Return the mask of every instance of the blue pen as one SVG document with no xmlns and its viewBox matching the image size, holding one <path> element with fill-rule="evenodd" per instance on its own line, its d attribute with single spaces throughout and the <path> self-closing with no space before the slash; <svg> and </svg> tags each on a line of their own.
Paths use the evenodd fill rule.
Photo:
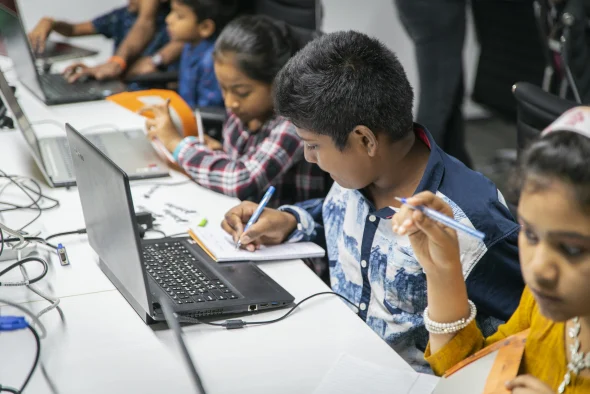
<svg viewBox="0 0 590 394">
<path fill-rule="evenodd" d="M 415 206 L 408 204 L 406 198 L 400 198 L 396 197 L 394 198 L 404 204 L 408 205 L 412 209 L 421 211 L 424 215 L 444 225 L 457 231 L 461 231 L 469 235 L 482 240 L 486 237 L 484 233 L 465 225 L 437 211 L 427 207 L 423 206 Z"/>
<path fill-rule="evenodd" d="M 270 186 L 263 197 L 256 210 L 247 223 L 245 228 L 244 233 L 257 221 L 259 217 L 271 198 L 275 190 L 276 187 Z M 236 245 L 236 249 L 239 249 L 241 245 L 241 241 L 239 239 Z"/>
</svg>

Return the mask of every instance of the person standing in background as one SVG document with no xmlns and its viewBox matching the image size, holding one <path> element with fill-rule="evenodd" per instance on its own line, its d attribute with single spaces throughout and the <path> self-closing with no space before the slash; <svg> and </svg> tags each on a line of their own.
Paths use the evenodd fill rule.
<svg viewBox="0 0 590 394">
<path fill-rule="evenodd" d="M 465 127 L 462 109 L 464 93 L 463 59 L 462 58 L 466 27 L 466 0 L 395 0 L 401 22 L 414 44 L 418 68 L 420 89 L 417 122 L 426 126 L 439 146 L 447 153 L 463 162 L 468 168 L 473 166 L 465 145 Z"/>
</svg>

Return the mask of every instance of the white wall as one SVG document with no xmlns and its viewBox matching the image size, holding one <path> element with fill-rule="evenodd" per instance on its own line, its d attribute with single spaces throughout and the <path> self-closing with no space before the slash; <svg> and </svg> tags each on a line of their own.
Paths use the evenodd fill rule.
<svg viewBox="0 0 590 394">
<path fill-rule="evenodd" d="M 393 0 L 322 0 L 324 5 L 324 12 L 323 31 L 330 32 L 345 29 L 352 29 L 364 32 L 380 39 L 397 54 L 407 73 L 408 77 L 418 96 L 419 89 L 418 78 L 413 46 L 399 21 Z M 124 5 L 127 0 L 19 0 L 25 23 L 29 29 L 43 16 L 50 16 L 66 20 L 79 21 L 88 20 L 110 9 Z M 479 49 L 474 37 L 473 23 L 469 22 L 464 54 L 466 75 L 466 88 L 468 96 L 473 84 Z M 479 117 L 486 113 L 468 99 L 465 103 L 467 117 Z"/>
</svg>

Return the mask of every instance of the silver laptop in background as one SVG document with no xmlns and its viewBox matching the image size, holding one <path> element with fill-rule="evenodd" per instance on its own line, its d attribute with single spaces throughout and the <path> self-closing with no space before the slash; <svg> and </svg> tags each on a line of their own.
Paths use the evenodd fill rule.
<svg viewBox="0 0 590 394">
<path fill-rule="evenodd" d="M 2 72 L 0 72 L 0 92 L 6 104 L 13 114 L 20 130 L 24 136 L 31 153 L 49 186 L 54 187 L 67 187 L 76 185 L 71 155 L 68 144 L 66 135 L 60 136 L 38 137 L 15 97 Z M 158 178 L 169 176 L 167 165 L 159 157 L 141 129 L 127 131 L 103 132 L 88 133 L 87 137 L 101 150 L 129 174 L 131 180 Z"/>
</svg>

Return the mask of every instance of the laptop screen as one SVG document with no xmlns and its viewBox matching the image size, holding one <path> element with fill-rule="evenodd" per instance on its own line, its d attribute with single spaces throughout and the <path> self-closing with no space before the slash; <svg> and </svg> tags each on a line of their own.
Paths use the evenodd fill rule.
<svg viewBox="0 0 590 394">
<path fill-rule="evenodd" d="M 41 98 L 45 97 L 40 85 L 34 59 L 27 36 L 20 20 L 11 10 L 4 5 L 0 3 L 0 36 L 2 37 L 7 54 L 12 60 L 14 64 L 14 68 L 20 81 L 36 95 Z"/>
<path fill-rule="evenodd" d="M 101 268 L 121 293 L 143 318 L 147 312 L 151 315 L 153 310 L 148 298 L 147 282 L 140 254 L 141 246 L 127 174 L 76 130 L 67 123 L 66 131 L 87 232 L 90 245 L 102 260 Z"/>
<path fill-rule="evenodd" d="M 50 180 L 43 163 L 38 141 L 38 139 L 31 125 L 19 104 L 12 90 L 4 76 L 4 75 L 0 70 L 0 91 L 5 103 L 10 109 L 15 118 L 19 128 L 25 139 L 32 155 L 38 167 L 49 184 L 51 184 Z"/>
</svg>

